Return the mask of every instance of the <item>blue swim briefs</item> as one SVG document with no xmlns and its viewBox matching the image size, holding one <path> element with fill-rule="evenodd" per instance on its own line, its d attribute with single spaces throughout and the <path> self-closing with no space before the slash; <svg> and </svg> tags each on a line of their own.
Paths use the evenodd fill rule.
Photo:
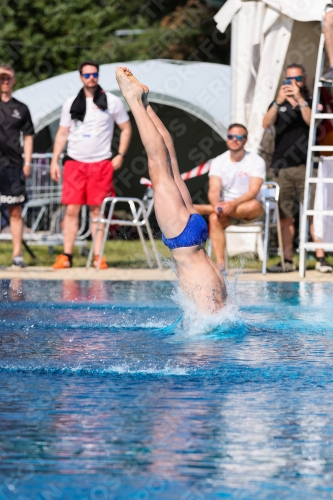
<svg viewBox="0 0 333 500">
<path fill-rule="evenodd" d="M 180 235 L 174 238 L 167 239 L 162 234 L 162 241 L 170 250 L 183 247 L 188 247 L 200 245 L 205 244 L 208 237 L 208 230 L 207 225 L 204 219 L 201 215 L 197 214 L 191 214 L 188 221 L 186 226 Z"/>
</svg>

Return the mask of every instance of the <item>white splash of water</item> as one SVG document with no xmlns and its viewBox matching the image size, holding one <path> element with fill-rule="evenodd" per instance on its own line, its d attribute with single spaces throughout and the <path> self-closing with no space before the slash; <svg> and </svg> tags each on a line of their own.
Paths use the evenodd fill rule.
<svg viewBox="0 0 333 500">
<path fill-rule="evenodd" d="M 104 369 L 104 373 L 135 374 L 145 374 L 168 375 L 174 375 L 183 376 L 188 374 L 188 370 L 183 367 L 177 365 L 173 367 L 168 361 L 164 367 L 151 366 L 147 367 L 140 367 L 134 368 L 125 363 L 118 365 L 112 366 Z"/>
<path fill-rule="evenodd" d="M 127 363 L 121 363 L 117 365 L 113 365 L 100 367 L 93 367 L 81 365 L 67 366 L 50 366 L 22 364 L 10 364 L 0 365 L 0 371 L 15 372 L 23 372 L 56 374 L 69 375 L 98 375 L 119 374 L 140 375 L 185 376 L 189 374 L 189 371 L 184 367 L 176 365 L 174 366 L 168 361 L 165 365 L 160 367 L 156 365 L 142 366 L 131 366 Z"/>
<path fill-rule="evenodd" d="M 204 334 L 211 333 L 217 330 L 225 329 L 229 328 L 236 323 L 242 322 L 240 313 L 236 298 L 237 279 L 232 284 L 225 279 L 228 296 L 224 308 L 214 314 L 210 313 L 205 314 L 197 310 L 196 306 L 193 301 L 188 298 L 183 292 L 179 286 L 176 287 L 171 297 L 184 312 L 182 320 L 177 331 L 178 335 L 191 337 L 200 334 Z"/>
</svg>

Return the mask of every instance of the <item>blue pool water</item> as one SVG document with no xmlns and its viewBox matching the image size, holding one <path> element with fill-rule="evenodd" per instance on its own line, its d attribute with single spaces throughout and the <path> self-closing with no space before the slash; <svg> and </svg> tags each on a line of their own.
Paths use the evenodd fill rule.
<svg viewBox="0 0 333 500">
<path fill-rule="evenodd" d="M 333 499 L 333 398 L 332 394 L 333 326 L 331 301 L 333 284 L 239 283 L 235 301 L 215 327 L 208 327 L 206 320 L 178 321 L 183 311 L 171 298 L 174 285 L 166 282 L 45 282 L 12 280 L 0 282 L 0 499 L 29 500 L 89 500 L 134 499 L 138 500 L 267 499 Z"/>
</svg>

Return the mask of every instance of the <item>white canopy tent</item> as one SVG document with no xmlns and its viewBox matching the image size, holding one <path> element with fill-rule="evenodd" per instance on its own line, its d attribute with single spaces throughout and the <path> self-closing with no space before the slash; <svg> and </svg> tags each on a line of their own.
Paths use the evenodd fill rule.
<svg viewBox="0 0 333 500">
<path fill-rule="evenodd" d="M 127 65 L 138 78 L 150 87 L 150 98 L 152 102 L 168 105 L 185 111 L 208 124 L 219 135 L 225 140 L 229 121 L 230 91 L 230 67 L 221 64 L 189 62 L 166 60 L 151 60 L 123 63 L 106 64 L 100 67 L 100 83 L 103 88 L 119 96 L 120 92 L 115 77 L 115 69 L 117 65 Z M 62 104 L 68 97 L 77 93 L 82 86 L 77 70 L 33 84 L 17 91 L 13 95 L 28 105 L 31 112 L 36 132 L 51 124 L 60 117 Z"/>
<path fill-rule="evenodd" d="M 311 90 L 313 83 L 321 28 L 320 23 L 327 0 L 228 0 L 215 16 L 218 29 L 223 33 L 231 22 L 232 24 L 231 63 L 231 121 L 245 123 L 249 130 L 249 137 L 248 148 L 258 152 L 263 136 L 262 120 L 270 103 L 274 100 L 278 87 L 283 77 L 283 72 L 286 66 L 293 62 L 301 63 L 306 67 L 308 75 L 308 84 Z"/>
</svg>

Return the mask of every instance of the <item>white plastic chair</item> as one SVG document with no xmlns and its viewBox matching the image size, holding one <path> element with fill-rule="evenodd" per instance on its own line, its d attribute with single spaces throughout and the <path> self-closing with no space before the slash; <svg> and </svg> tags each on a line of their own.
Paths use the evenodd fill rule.
<svg viewBox="0 0 333 500">
<path fill-rule="evenodd" d="M 103 200 L 98 220 L 95 235 L 90 250 L 86 265 L 86 270 L 90 267 L 93 255 L 94 246 L 98 231 L 103 231 L 103 237 L 102 244 L 96 269 L 99 270 L 109 230 L 111 225 L 136 227 L 140 238 L 141 242 L 149 267 L 152 268 L 153 264 L 143 234 L 142 227 L 146 227 L 148 235 L 156 261 L 158 269 L 162 269 L 162 265 L 155 243 L 149 222 L 149 218 L 154 204 L 153 191 L 151 188 L 147 188 L 143 199 L 123 197 L 108 197 Z M 118 203 L 124 203 L 128 203 L 132 216 L 132 220 L 120 219 L 113 219 L 115 208 Z M 110 204 L 107 216 L 105 216 L 107 204 Z M 104 228 L 100 225 L 105 224 Z"/>
<path fill-rule="evenodd" d="M 263 237 L 263 251 L 262 274 L 266 275 L 267 271 L 268 245 L 269 241 L 269 233 L 270 229 L 275 227 L 277 229 L 278 243 L 280 251 L 282 270 L 285 271 L 285 266 L 282 241 L 282 237 L 278 204 L 280 191 L 279 185 L 274 182 L 267 182 L 262 185 L 260 192 L 261 203 L 262 203 L 265 210 L 265 221 L 260 221 L 247 225 L 248 224 L 233 226 L 229 226 L 225 229 L 226 234 L 234 232 L 241 233 L 260 233 Z M 211 240 L 208 240 L 208 246 L 207 251 L 208 255 L 211 255 L 212 249 Z M 228 261 L 226 252 L 225 261 L 227 266 Z"/>
</svg>

